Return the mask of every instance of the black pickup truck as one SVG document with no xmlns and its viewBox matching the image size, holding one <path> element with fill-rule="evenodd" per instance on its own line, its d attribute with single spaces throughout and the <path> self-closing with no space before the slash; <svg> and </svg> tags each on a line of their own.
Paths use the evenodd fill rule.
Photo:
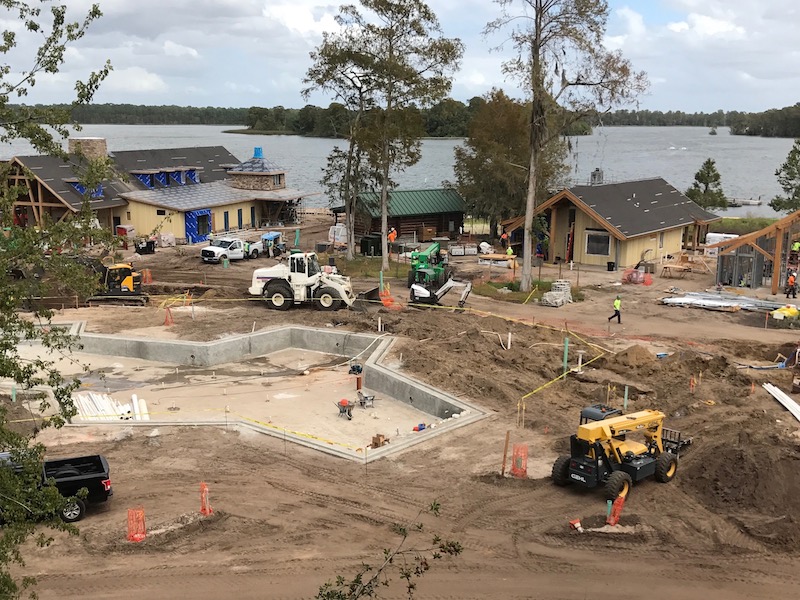
<svg viewBox="0 0 800 600">
<path fill-rule="evenodd" d="M 110 471 L 108 463 L 105 457 L 101 455 L 90 455 L 86 456 L 43 461 L 42 469 L 43 484 L 48 484 L 51 479 L 63 497 L 73 498 L 73 502 L 67 503 L 60 516 L 65 522 L 72 523 L 80 520 L 84 517 L 87 503 L 105 502 L 113 493 L 110 477 Z M 9 453 L 0 453 L 0 463 L 15 466 Z M 88 494 L 84 499 L 76 497 L 82 488 L 87 488 Z"/>
</svg>

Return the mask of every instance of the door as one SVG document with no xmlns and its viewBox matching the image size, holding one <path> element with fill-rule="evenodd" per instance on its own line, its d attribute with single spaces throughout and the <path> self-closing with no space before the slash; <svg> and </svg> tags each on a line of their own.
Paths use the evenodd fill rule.
<svg viewBox="0 0 800 600">
<path fill-rule="evenodd" d="M 121 225 L 121 217 L 117 216 L 114 216 L 113 219 L 113 231 L 116 231 L 116 227 L 119 225 Z"/>
<path fill-rule="evenodd" d="M 251 206 L 250 211 L 250 223 L 252 228 L 256 228 L 256 219 L 255 206 Z"/>
<path fill-rule="evenodd" d="M 237 212 L 238 228 L 239 230 L 243 229 L 243 209 L 239 208 Z"/>
<path fill-rule="evenodd" d="M 229 219 L 229 213 L 228 211 L 224 211 L 223 215 L 224 221 L 224 231 L 229 231 L 230 226 Z"/>
</svg>

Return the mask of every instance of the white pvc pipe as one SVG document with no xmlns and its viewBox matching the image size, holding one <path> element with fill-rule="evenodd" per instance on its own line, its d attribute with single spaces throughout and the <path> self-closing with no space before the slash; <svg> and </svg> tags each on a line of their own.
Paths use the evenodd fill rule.
<svg viewBox="0 0 800 600">
<path fill-rule="evenodd" d="M 147 406 L 145 400 L 142 398 L 138 400 L 141 420 L 149 421 L 150 418 Z"/>
<path fill-rule="evenodd" d="M 135 420 L 141 420 L 140 413 L 140 409 L 137 396 L 136 394 L 131 394 L 131 403 L 133 410 L 134 416 L 133 414 Z"/>
</svg>

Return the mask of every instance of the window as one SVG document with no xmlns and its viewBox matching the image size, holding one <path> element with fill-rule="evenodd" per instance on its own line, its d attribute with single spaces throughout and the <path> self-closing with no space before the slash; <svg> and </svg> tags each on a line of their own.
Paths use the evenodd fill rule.
<svg viewBox="0 0 800 600">
<path fill-rule="evenodd" d="M 210 233 L 211 229 L 210 224 L 210 215 L 206 214 L 202 215 L 198 215 L 197 220 L 197 227 L 199 236 L 206 236 Z"/>
<path fill-rule="evenodd" d="M 610 256 L 610 236 L 608 232 L 592 230 L 587 230 L 586 235 L 586 255 L 605 256 Z"/>
<path fill-rule="evenodd" d="M 126 213 L 126 219 L 129 223 L 131 219 L 131 213 L 132 212 L 128 211 Z"/>
<path fill-rule="evenodd" d="M 157 213 L 158 216 L 165 216 L 166 214 L 166 210 L 162 209 L 157 209 L 156 213 Z"/>
<path fill-rule="evenodd" d="M 273 185 L 277 186 L 281 185 L 282 181 L 282 175 L 279 174 L 271 176 L 273 177 Z"/>
<path fill-rule="evenodd" d="M 659 235 L 658 248 L 663 250 L 664 246 L 664 239 L 665 235 L 664 232 L 660 232 Z"/>
</svg>

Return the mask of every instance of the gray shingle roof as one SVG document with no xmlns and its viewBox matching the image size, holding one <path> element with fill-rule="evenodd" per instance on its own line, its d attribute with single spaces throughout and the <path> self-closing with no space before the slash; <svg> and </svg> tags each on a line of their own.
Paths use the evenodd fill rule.
<svg viewBox="0 0 800 600">
<path fill-rule="evenodd" d="M 183 148 L 116 151 L 108 154 L 116 164 L 119 170 L 127 174 L 133 171 L 151 169 L 168 171 L 170 168 L 191 167 L 198 169 L 200 181 L 204 183 L 222 180 L 227 177 L 227 171 L 222 165 L 240 163 L 239 159 L 222 146 L 212 146 L 210 147 L 187 147 Z M 135 177 L 131 177 L 131 183 L 134 189 L 146 189 L 144 185 L 137 181 Z"/>
<path fill-rule="evenodd" d="M 568 190 L 579 198 L 627 238 L 690 224 L 696 221 L 709 222 L 720 219 L 720 217 L 702 208 L 689 199 L 662 178 L 650 179 L 608 184 L 575 186 Z"/>
<path fill-rule="evenodd" d="M 270 191 L 247 190 L 235 188 L 225 181 L 214 182 L 149 190 L 141 190 L 131 191 L 121 194 L 124 199 L 159 206 L 181 212 L 201 209 L 254 200 L 277 201 L 283 201 L 299 199 L 312 194 L 290 189 L 282 189 Z"/>
<path fill-rule="evenodd" d="M 80 171 L 80 160 L 76 157 L 71 157 L 70 161 L 65 161 L 58 157 L 42 155 L 31 155 L 14 157 L 26 167 L 39 179 L 56 194 L 76 210 L 80 210 L 84 200 L 82 195 L 67 181 L 76 179 Z M 122 182 L 103 181 L 103 196 L 90 199 L 90 205 L 93 210 L 127 205 L 125 201 L 117 197 L 119 193 L 117 186 Z"/>
</svg>

